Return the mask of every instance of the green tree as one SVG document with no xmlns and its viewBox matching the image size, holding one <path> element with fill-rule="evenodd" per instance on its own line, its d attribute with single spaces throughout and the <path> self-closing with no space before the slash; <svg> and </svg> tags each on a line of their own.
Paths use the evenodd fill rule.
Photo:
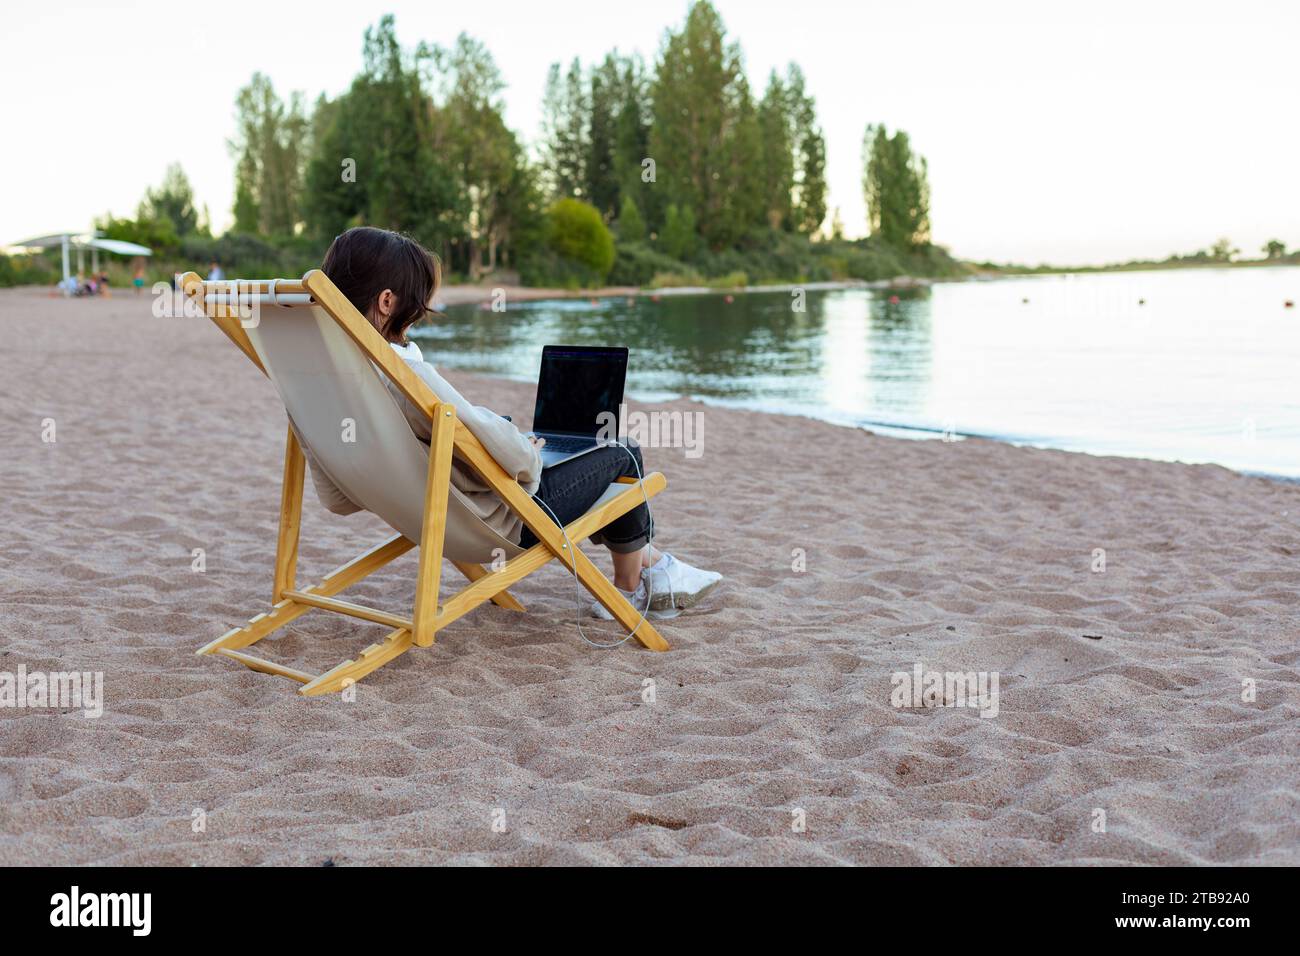
<svg viewBox="0 0 1300 956">
<path fill-rule="evenodd" d="M 500 215 L 497 228 L 503 251 L 501 259 L 516 269 L 528 253 L 544 246 L 546 234 L 545 198 L 538 167 L 529 162 L 526 152 L 521 148 L 516 155 L 514 173 L 504 184 L 499 200 Z"/>
<path fill-rule="evenodd" d="M 838 205 L 833 212 L 830 234 L 830 238 L 835 241 L 842 241 L 844 238 L 844 225 Z"/>
<path fill-rule="evenodd" d="M 95 228 L 106 238 L 127 241 L 147 246 L 155 252 L 175 250 L 179 245 L 179 239 L 170 220 L 136 219 L 137 220 L 113 218 L 111 214 L 107 214 L 95 221 Z"/>
<path fill-rule="evenodd" d="M 575 197 L 584 195 L 587 178 L 587 165 L 590 152 L 589 135 L 588 102 L 581 62 L 574 58 L 566 75 L 561 73 L 560 64 L 551 64 L 543 102 L 542 145 L 547 189 L 553 197 Z"/>
<path fill-rule="evenodd" d="M 283 236 L 295 234 L 301 218 L 300 207 L 309 123 L 304 113 L 301 93 L 293 93 L 287 104 L 277 95 L 269 78 L 256 72 L 249 84 L 240 90 L 236 99 L 237 126 L 235 135 L 227 144 L 236 159 L 235 231 Z"/>
<path fill-rule="evenodd" d="M 774 230 L 787 230 L 793 227 L 792 210 L 792 199 L 795 182 L 794 153 L 792 146 L 789 103 L 785 86 L 775 70 L 769 76 L 767 88 L 758 108 L 758 121 L 763 143 L 761 158 L 761 191 L 767 224 Z"/>
<path fill-rule="evenodd" d="M 257 231 L 260 218 L 260 209 L 254 185 L 257 179 L 257 167 L 251 155 L 243 154 L 236 160 L 235 179 L 235 194 L 233 208 L 234 220 L 233 231 L 243 233 L 253 233 Z"/>
<path fill-rule="evenodd" d="M 363 68 L 346 93 L 332 103 L 320 104 L 312 126 L 321 130 L 308 164 L 305 214 L 311 232 L 325 238 L 352 224 L 362 223 L 404 231 L 445 253 L 460 236 L 460 227 L 466 217 L 466 201 L 446 160 L 435 147 L 435 110 L 421 78 L 421 68 L 429 53 L 421 48 L 413 56 L 403 51 L 397 39 L 392 16 L 385 16 L 376 27 L 366 29 L 363 47 Z"/>
<path fill-rule="evenodd" d="M 646 230 L 645 222 L 631 194 L 624 194 L 617 220 L 619 238 L 624 242 L 639 242 L 645 238 Z"/>
<path fill-rule="evenodd" d="M 1240 254 L 1240 250 L 1232 245 L 1231 240 L 1226 237 L 1222 237 L 1214 243 L 1210 250 L 1210 258 L 1218 262 L 1231 262 L 1236 256 Z"/>
<path fill-rule="evenodd" d="M 591 70 L 588 96 L 587 141 L 588 153 L 586 161 L 585 197 L 600 211 L 608 222 L 618 212 L 620 191 L 616 159 L 621 86 L 622 82 L 618 62 L 614 55 L 609 54 L 600 66 Z"/>
<path fill-rule="evenodd" d="M 1285 257 L 1286 253 L 1286 246 L 1282 241 L 1275 239 L 1271 239 L 1261 248 L 1267 259 L 1279 259 Z"/>
<path fill-rule="evenodd" d="M 137 221 L 170 224 L 171 231 L 181 237 L 196 233 L 198 224 L 198 213 L 194 203 L 192 186 L 178 162 L 167 166 L 163 181 L 157 188 L 148 188 L 137 209 Z"/>
<path fill-rule="evenodd" d="M 791 216 L 795 230 L 811 236 L 819 230 L 827 215 L 827 185 L 825 176 L 826 148 L 824 136 L 817 121 L 815 101 L 806 91 L 803 73 L 796 64 L 790 63 L 787 72 L 786 93 L 791 144 L 793 148 L 793 164 L 796 176 Z"/>
<path fill-rule="evenodd" d="M 543 180 L 553 198 L 580 197 L 596 206 L 608 222 L 617 216 L 624 192 L 631 193 L 642 211 L 652 206 L 652 194 L 641 181 L 642 161 L 648 154 L 649 121 L 645 105 L 648 91 L 641 61 L 612 51 L 600 63 L 586 70 L 575 59 L 564 74 L 559 63 L 550 66 L 543 103 L 541 158 Z"/>
<path fill-rule="evenodd" d="M 666 210 L 664 225 L 659 235 L 658 242 L 660 250 L 669 257 L 680 260 L 689 258 L 695 253 L 696 237 L 696 222 L 694 213 L 689 206 L 680 207 L 675 204 L 669 204 Z"/>
<path fill-rule="evenodd" d="M 614 239 L 595 206 L 572 198 L 563 198 L 555 202 L 548 211 L 548 239 L 550 247 L 560 256 L 591 271 L 597 282 L 602 282 L 612 268 L 615 257 Z"/>
<path fill-rule="evenodd" d="M 868 224 L 871 234 L 888 246 L 901 250 L 912 250 L 928 245 L 930 237 L 928 172 L 925 158 L 913 154 L 907 134 L 901 130 L 890 136 L 885 127 L 867 126 L 863 144 L 864 164 L 863 186 L 868 212 Z"/>
<path fill-rule="evenodd" d="M 619 99 L 615 129 L 614 170 L 619 189 L 620 205 L 624 196 L 632 197 L 645 222 L 657 222 L 659 208 L 656 182 L 645 182 L 643 163 L 649 156 L 650 116 L 648 104 L 650 93 L 649 84 L 642 61 L 635 57 L 617 58 L 620 70 Z"/>
<path fill-rule="evenodd" d="M 349 93 L 332 100 L 322 94 L 317 99 L 311 115 L 310 149 L 306 158 L 301 208 L 308 233 L 319 239 L 328 239 L 352 224 L 356 224 L 365 206 L 364 184 L 345 182 L 345 162 L 347 158 L 355 159 L 345 142 L 352 134 L 349 129 L 355 122 L 356 106 Z M 236 222 L 255 221 L 258 213 L 250 191 L 245 201 L 249 204 L 243 220 L 240 214 L 239 174 L 237 169 L 236 208 Z M 354 166 L 351 172 L 355 175 L 359 170 Z"/>
<path fill-rule="evenodd" d="M 521 145 L 505 123 L 500 95 L 506 86 L 492 56 L 482 43 L 462 33 L 451 49 L 427 48 L 428 60 L 440 85 L 433 115 L 435 149 L 450 165 L 461 200 L 458 229 L 464 268 L 473 280 L 495 269 L 504 244 L 511 239 L 519 216 L 526 213 L 530 203 L 519 206 L 520 190 L 528 191 L 529 184 L 520 181 L 528 176 Z"/>
<path fill-rule="evenodd" d="M 727 41 L 721 18 L 708 0 L 694 3 L 681 30 L 667 32 L 658 60 L 652 95 L 654 120 L 650 134 L 650 156 L 656 161 L 657 179 L 668 203 L 692 212 L 711 248 L 719 249 L 732 245 L 765 217 L 759 161 L 762 149 L 759 124 L 745 76 L 739 46 Z"/>
</svg>

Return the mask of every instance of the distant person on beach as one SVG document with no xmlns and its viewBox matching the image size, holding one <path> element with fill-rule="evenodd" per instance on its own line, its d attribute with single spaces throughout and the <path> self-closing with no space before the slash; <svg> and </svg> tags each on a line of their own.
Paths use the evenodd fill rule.
<svg viewBox="0 0 1300 956">
<path fill-rule="evenodd" d="M 216 259 L 210 263 L 209 271 L 207 277 L 207 281 L 220 281 L 224 279 L 224 273 Z"/>
<path fill-rule="evenodd" d="M 418 344 L 408 341 L 406 332 L 429 313 L 441 279 L 437 258 L 409 237 L 377 228 L 355 227 L 334 238 L 321 268 L 351 303 L 364 315 L 442 402 L 454 404 L 460 419 L 500 465 L 560 523 L 568 523 L 586 513 L 614 480 L 643 475 L 641 449 L 634 444 L 604 447 L 543 470 L 539 453 L 545 439 L 525 436 L 512 422 L 486 408 L 472 405 L 424 359 Z M 643 503 L 608 524 L 592 541 L 604 544 L 611 554 L 615 584 L 633 606 L 650 617 L 670 616 L 676 608 L 691 607 L 722 580 L 719 573 L 697 569 L 652 545 L 651 515 Z M 488 526 L 524 549 L 538 542 L 520 518 L 460 461 L 452 461 L 451 482 Z M 320 503 L 337 515 L 362 511 L 328 478 L 309 449 L 303 446 Z M 430 421 L 390 383 L 386 382 L 416 436 L 427 445 L 431 438 Z M 592 603 L 591 614 L 610 620 L 611 616 L 599 603 Z"/>
<path fill-rule="evenodd" d="M 141 293 L 143 289 L 145 277 L 145 267 L 142 259 L 137 259 L 133 275 L 133 286 L 137 295 Z"/>
</svg>

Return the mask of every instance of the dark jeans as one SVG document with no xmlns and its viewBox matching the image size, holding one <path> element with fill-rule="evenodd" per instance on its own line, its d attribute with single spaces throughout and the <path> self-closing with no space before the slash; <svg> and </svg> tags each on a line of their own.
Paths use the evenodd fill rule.
<svg viewBox="0 0 1300 956">
<path fill-rule="evenodd" d="M 541 510 L 564 526 L 585 514 L 613 481 L 620 477 L 637 477 L 639 468 L 644 475 L 640 448 L 630 442 L 627 450 L 619 447 L 605 447 L 544 470 L 539 487 L 534 497 L 547 505 Z M 604 529 L 590 537 L 592 541 L 618 553 L 630 553 L 638 551 L 648 543 L 651 527 L 650 516 L 643 502 L 608 524 Z M 522 529 L 520 545 L 528 549 L 538 542 L 535 536 L 526 526 Z M 632 462 L 629 451 L 636 457 L 636 466 Z"/>
</svg>

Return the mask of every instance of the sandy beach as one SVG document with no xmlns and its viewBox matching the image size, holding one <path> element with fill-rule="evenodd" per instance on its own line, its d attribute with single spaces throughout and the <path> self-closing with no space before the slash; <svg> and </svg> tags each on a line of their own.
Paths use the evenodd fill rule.
<svg viewBox="0 0 1300 956">
<path fill-rule="evenodd" d="M 672 652 L 591 649 L 574 629 L 574 582 L 554 563 L 515 589 L 527 615 L 484 606 L 359 684 L 355 700 L 299 698 L 294 684 L 193 650 L 269 606 L 285 417 L 274 388 L 204 319 L 154 319 L 148 296 L 68 301 L 34 290 L 0 290 L 0 475 L 0 670 L 103 672 L 104 715 L 0 706 L 0 864 L 1027 864 L 1300 864 L 1300 564 L 1300 488 L 1222 469 L 1017 448 L 986 441 L 903 441 L 807 420 L 677 402 L 661 407 L 703 414 L 703 455 L 648 448 L 646 460 L 670 482 L 654 505 L 661 545 L 727 578 L 703 608 L 660 625 Z M 259 644 L 257 653 L 316 673 L 328 669 L 386 633 L 379 625 L 311 613 Z M 299 580 L 309 582 L 390 533 L 378 518 L 327 514 L 307 489 Z M 892 705 L 893 674 L 923 671 L 996 673 L 1000 687 L 996 717 L 970 707 Z M 414 552 L 343 595 L 401 613 L 411 606 Z M 474 400 L 528 422 L 531 386 L 457 373 L 448 376 Z M 617 637 L 613 624 L 583 623 L 591 637 Z"/>
</svg>

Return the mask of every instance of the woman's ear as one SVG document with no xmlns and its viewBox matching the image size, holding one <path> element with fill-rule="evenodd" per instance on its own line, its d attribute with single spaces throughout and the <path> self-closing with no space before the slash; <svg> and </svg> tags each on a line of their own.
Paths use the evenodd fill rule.
<svg viewBox="0 0 1300 956">
<path fill-rule="evenodd" d="M 378 297 L 376 302 L 378 311 L 380 316 L 385 319 L 390 318 L 396 305 L 396 294 L 390 289 L 385 289 Z"/>
</svg>

